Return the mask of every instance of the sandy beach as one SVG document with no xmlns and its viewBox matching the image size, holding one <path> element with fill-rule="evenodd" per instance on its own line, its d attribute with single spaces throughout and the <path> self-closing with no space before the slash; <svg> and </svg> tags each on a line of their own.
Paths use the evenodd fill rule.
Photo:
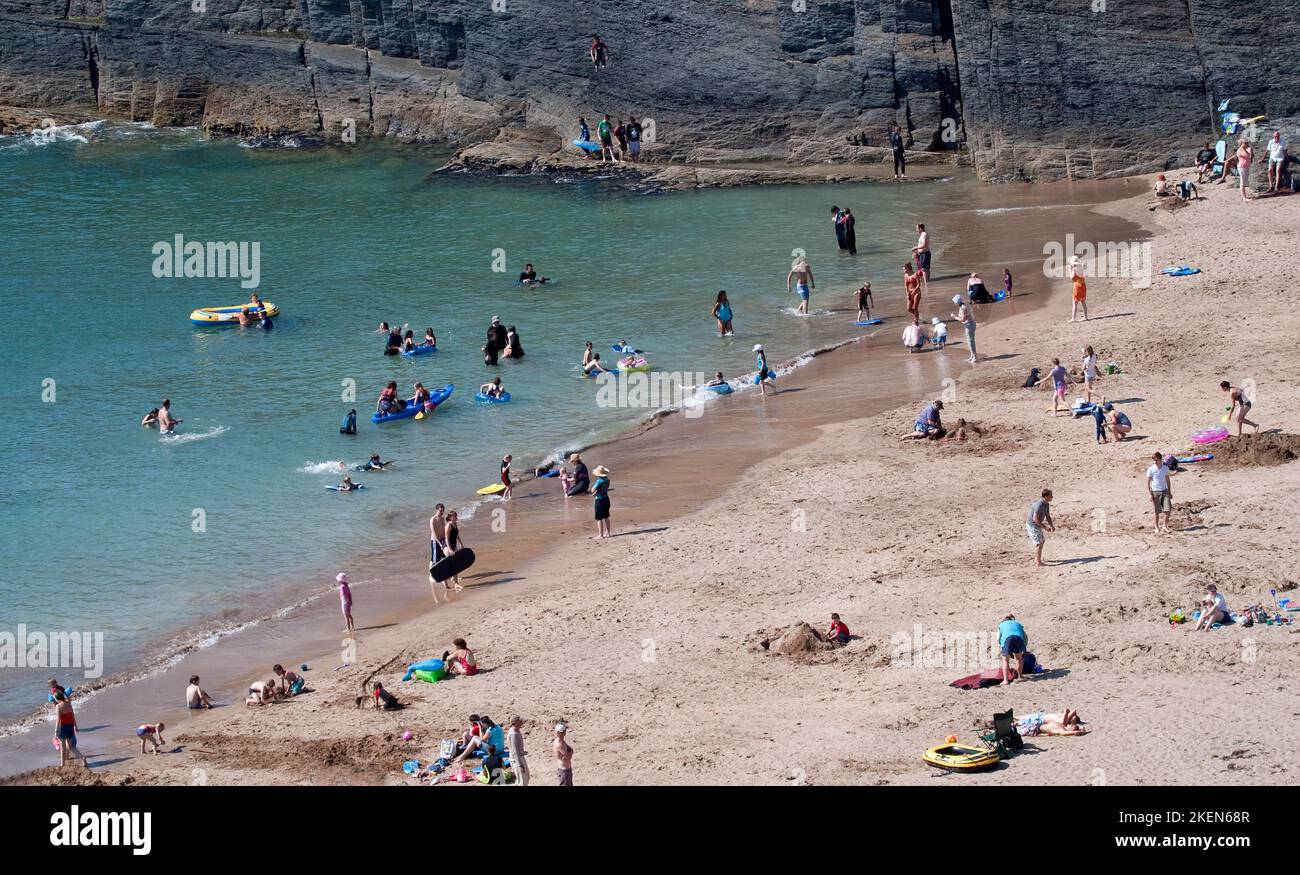
<svg viewBox="0 0 1300 875">
<path fill-rule="evenodd" d="M 1284 331 L 1300 199 L 1266 197 L 1245 205 L 1229 186 L 1202 186 L 1203 200 L 1170 211 L 1136 178 L 1127 198 L 1099 208 L 1098 221 L 1122 220 L 1150 231 L 1152 266 L 1194 264 L 1202 273 L 1150 281 L 1089 276 L 1089 322 L 1069 323 L 1069 284 L 1044 282 L 1040 266 L 1019 265 L 1017 287 L 1035 287 L 1042 305 L 980 327 L 981 363 L 964 372 L 960 325 L 950 324 L 950 348 L 903 362 L 904 380 L 888 387 L 869 385 L 877 357 L 908 354 L 864 343 L 838 351 L 778 382 L 774 398 L 738 397 L 709 424 L 707 445 L 689 422 L 669 422 L 613 453 L 587 457 L 613 469 L 614 539 L 593 543 L 587 503 L 565 509 L 554 544 L 515 564 L 508 530 L 469 590 L 502 589 L 366 629 L 349 668 L 317 660 L 305 696 L 267 708 L 221 707 L 169 727 L 170 754 L 140 757 L 126 738 L 112 746 L 110 769 L 45 768 L 16 778 L 17 783 L 404 784 L 401 761 L 435 759 L 439 740 L 460 732 L 469 713 L 522 714 L 535 784 L 553 784 L 549 728 L 562 717 L 571 725 L 575 784 L 911 784 L 927 782 L 1065 784 L 1294 783 L 1294 768 L 1281 755 L 1300 735 L 1288 722 L 1297 658 L 1292 626 L 1225 627 L 1200 634 L 1167 619 L 1176 607 L 1190 613 L 1211 581 L 1235 610 L 1292 594 L 1299 525 L 1285 512 L 1300 485 L 1294 466 L 1297 344 Z M 1029 737 L 1025 751 L 987 774 L 949 775 L 922 764 L 920 754 L 949 735 L 970 742 L 995 711 L 1057 711 L 1078 708 L 1090 734 L 1076 738 Z M 1222 379 L 1251 386 L 1261 433 L 1209 446 L 1215 456 L 1174 476 L 1173 534 L 1155 534 L 1142 476 L 1153 452 L 1185 454 L 1194 431 L 1217 423 L 1225 405 Z M 1086 344 L 1121 369 L 1096 383 L 1135 423 L 1129 440 L 1095 445 L 1091 418 L 1052 417 L 1050 392 L 1021 388 L 1031 367 L 1046 373 L 1054 355 L 1076 371 Z M 1023 621 L 1045 673 L 1008 686 L 963 692 L 948 682 L 992 665 L 966 651 L 963 642 L 983 642 L 1008 612 Z M 470 640 L 481 674 L 432 685 L 399 683 L 407 663 L 442 654 L 457 634 Z M 822 630 L 838 611 L 855 636 L 844 648 L 781 654 L 761 646 L 801 620 Z M 967 441 L 899 442 L 927 398 L 944 397 L 946 424 L 968 421 Z M 1055 492 L 1045 568 L 1033 567 L 1024 514 L 1045 485 Z M 969 267 L 955 257 L 945 262 L 922 311 L 947 317 L 947 302 Z M 411 706 L 395 714 L 356 709 L 355 700 L 375 678 Z"/>
</svg>

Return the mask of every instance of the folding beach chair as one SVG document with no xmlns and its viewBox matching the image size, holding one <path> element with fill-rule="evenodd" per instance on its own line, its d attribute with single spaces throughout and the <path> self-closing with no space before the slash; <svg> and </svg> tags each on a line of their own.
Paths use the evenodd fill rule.
<svg viewBox="0 0 1300 875">
<path fill-rule="evenodd" d="M 996 749 L 1000 757 L 1004 759 L 1009 758 L 1012 752 L 1023 748 L 1023 740 L 1017 730 L 1013 709 L 1001 714 L 995 713 L 993 719 L 993 731 L 981 735 L 981 740 L 988 746 Z"/>
</svg>

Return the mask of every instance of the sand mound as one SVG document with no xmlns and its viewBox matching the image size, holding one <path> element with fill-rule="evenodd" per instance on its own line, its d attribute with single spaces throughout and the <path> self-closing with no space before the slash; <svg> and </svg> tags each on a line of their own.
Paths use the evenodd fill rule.
<svg viewBox="0 0 1300 875">
<path fill-rule="evenodd" d="M 1207 446 L 1205 450 L 1214 454 L 1214 461 L 1205 464 L 1217 467 L 1274 466 L 1295 460 L 1300 453 L 1300 435 L 1284 433 L 1267 433 L 1254 435 L 1232 436 L 1223 441 Z"/>
<path fill-rule="evenodd" d="M 759 647 L 770 652 L 795 657 L 816 654 L 835 649 L 835 645 L 821 639 L 809 624 L 803 621 L 797 621 L 785 628 L 760 632 L 755 635 Z"/>
</svg>

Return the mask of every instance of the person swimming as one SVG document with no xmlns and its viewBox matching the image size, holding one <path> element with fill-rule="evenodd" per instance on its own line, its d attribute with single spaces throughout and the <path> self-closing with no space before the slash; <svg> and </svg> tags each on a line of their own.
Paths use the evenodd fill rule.
<svg viewBox="0 0 1300 875">
<path fill-rule="evenodd" d="M 612 373 L 613 371 L 605 367 L 601 362 L 599 353 L 593 353 L 591 359 L 584 367 L 584 372 L 589 375 L 604 373 Z"/>
<path fill-rule="evenodd" d="M 523 285 L 542 284 L 549 282 L 549 279 L 545 277 L 539 277 L 532 263 L 527 263 L 524 270 L 520 275 L 519 280 Z"/>
<path fill-rule="evenodd" d="M 392 460 L 386 461 L 381 461 L 381 456 L 377 453 L 371 455 L 368 461 L 363 465 L 356 466 L 354 470 L 363 472 L 368 471 L 383 471 L 388 465 L 392 464 Z"/>
<path fill-rule="evenodd" d="M 403 339 L 399 328 L 391 328 L 386 341 L 385 355 L 394 355 L 399 353 L 403 344 Z"/>
<path fill-rule="evenodd" d="M 413 331 L 407 330 L 403 339 L 402 346 L 403 352 L 412 352 L 415 348 L 416 345 L 414 340 Z"/>
<path fill-rule="evenodd" d="M 349 492 L 361 488 L 360 484 L 355 483 L 351 480 L 350 475 L 345 475 L 341 483 L 337 487 L 337 491 L 344 492 Z"/>
<path fill-rule="evenodd" d="M 140 425 L 143 427 L 157 427 L 159 423 L 159 408 L 153 408 L 143 417 Z"/>
<path fill-rule="evenodd" d="M 436 337 L 432 328 L 431 327 L 426 329 L 424 340 L 421 345 L 430 348 L 436 348 Z"/>
</svg>

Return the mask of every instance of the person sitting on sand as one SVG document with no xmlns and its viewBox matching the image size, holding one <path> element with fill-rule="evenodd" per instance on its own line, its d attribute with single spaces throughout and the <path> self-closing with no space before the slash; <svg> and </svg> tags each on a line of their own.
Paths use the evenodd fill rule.
<svg viewBox="0 0 1300 875">
<path fill-rule="evenodd" d="M 1104 402 L 1102 408 L 1106 417 L 1106 424 L 1117 441 L 1123 441 L 1132 429 L 1132 424 L 1128 416 L 1121 411 L 1117 410 L 1111 402 Z"/>
<path fill-rule="evenodd" d="M 385 690 L 381 682 L 375 681 L 372 689 L 373 703 L 374 709 L 387 711 L 401 709 L 403 706 L 395 696 Z"/>
<path fill-rule="evenodd" d="M 1063 712 L 1053 713 L 1036 712 L 1019 718 L 1017 722 L 1017 731 L 1022 736 L 1075 736 L 1087 734 L 1088 730 L 1080 725 L 1081 721 L 1078 712 L 1067 708 Z"/>
<path fill-rule="evenodd" d="M 1197 172 L 1197 183 L 1204 183 L 1205 179 L 1211 174 L 1213 166 L 1216 163 L 1217 157 L 1216 151 L 1207 140 L 1198 152 L 1195 161 L 1195 168 Z"/>
<path fill-rule="evenodd" d="M 1207 585 L 1205 594 L 1201 602 L 1201 615 L 1192 631 L 1207 631 L 1217 624 L 1224 624 L 1230 616 L 1226 600 L 1222 594 L 1218 592 L 1216 585 L 1212 583 Z"/>
<path fill-rule="evenodd" d="M 465 744 L 464 750 L 452 762 L 462 762 L 480 748 L 486 749 L 490 745 L 495 746 L 497 750 L 505 750 L 505 734 L 504 729 L 493 722 L 490 717 L 483 715 L 477 722 L 478 733 L 472 733 L 466 738 L 463 737 Z"/>
<path fill-rule="evenodd" d="M 899 439 L 903 440 L 928 438 L 936 440 L 942 438 L 946 433 L 942 424 L 940 411 L 944 408 L 943 400 L 935 399 L 924 407 L 917 416 L 912 431 Z"/>
<path fill-rule="evenodd" d="M 257 681 L 250 684 L 245 702 L 246 706 L 260 706 L 273 703 L 278 697 L 276 678 L 271 678 L 265 681 Z"/>
<path fill-rule="evenodd" d="M 159 753 L 161 745 L 166 743 L 161 733 L 165 727 L 164 723 L 160 722 L 156 724 L 142 724 L 136 728 L 135 733 L 140 739 L 140 751 L 143 755 L 146 751 L 146 743 L 152 743 L 154 756 Z"/>
<path fill-rule="evenodd" d="M 277 663 L 273 667 L 273 671 L 280 681 L 279 694 L 284 697 L 296 696 L 305 690 L 306 680 L 291 669 L 287 670 Z"/>
<path fill-rule="evenodd" d="M 1024 676 L 1024 659 L 1028 642 L 1028 636 L 1022 624 L 1015 618 L 1014 614 L 1008 614 L 1000 623 L 998 629 L 999 646 L 1001 650 L 1001 656 L 1003 677 L 1002 685 L 1010 684 L 1014 679 L 1010 672 L 1010 663 L 1013 656 L 1016 664 L 1015 673 L 1017 678 Z"/>
<path fill-rule="evenodd" d="M 910 352 L 918 352 L 923 348 L 928 338 L 926 333 L 919 323 L 918 318 L 914 316 L 911 324 L 905 328 L 902 337 L 903 342 Z"/>
<path fill-rule="evenodd" d="M 211 709 L 213 706 L 210 696 L 200 687 L 200 679 L 198 675 L 194 675 L 189 678 L 189 683 L 186 692 L 187 709 L 201 709 L 206 708 Z"/>
<path fill-rule="evenodd" d="M 1154 187 L 1154 192 L 1156 196 L 1161 197 L 1169 196 L 1171 193 L 1165 174 L 1161 173 L 1157 177 Z"/>
<path fill-rule="evenodd" d="M 143 427 L 158 427 L 159 421 L 159 408 L 152 408 L 142 419 L 140 425 Z"/>
<path fill-rule="evenodd" d="M 464 638 L 457 638 L 452 641 L 456 650 L 444 652 L 442 659 L 448 675 L 459 673 L 466 676 L 474 676 L 477 672 L 477 664 L 473 653 L 468 647 Z"/>
<path fill-rule="evenodd" d="M 830 624 L 825 634 L 825 640 L 843 645 L 848 644 L 851 639 L 851 635 L 847 626 L 841 619 L 839 613 L 832 613 Z"/>
</svg>

